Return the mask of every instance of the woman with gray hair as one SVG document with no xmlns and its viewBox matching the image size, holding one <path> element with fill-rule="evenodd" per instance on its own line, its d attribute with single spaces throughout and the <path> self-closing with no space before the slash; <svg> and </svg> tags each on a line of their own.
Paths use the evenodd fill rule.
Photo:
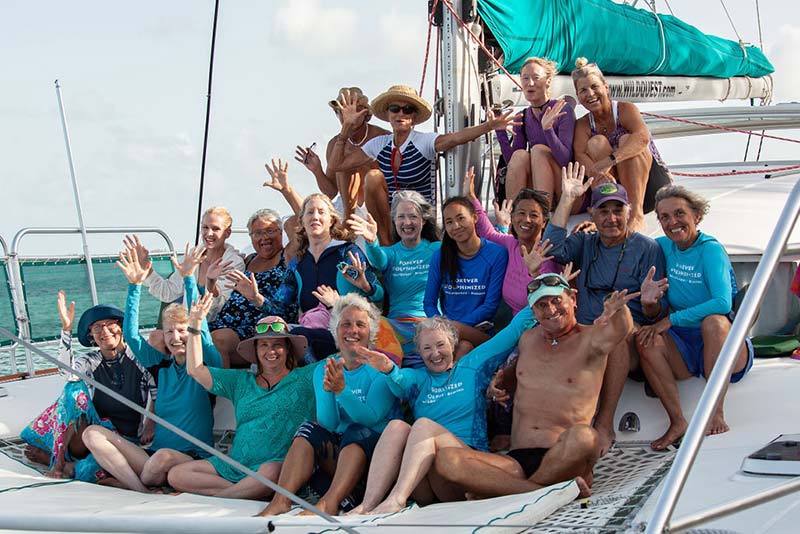
<svg viewBox="0 0 800 534">
<path fill-rule="evenodd" d="M 664 252 L 668 285 L 667 298 L 671 314 L 654 324 L 642 327 L 637 333 L 638 348 L 641 356 L 641 365 L 649 382 L 668 414 L 670 423 L 665 433 L 650 445 L 655 450 L 662 450 L 681 438 L 689 426 L 683 415 L 676 382 L 695 376 L 708 377 L 715 364 L 731 326 L 732 303 L 737 291 L 735 279 L 730 260 L 723 246 L 714 238 L 700 231 L 697 227 L 708 210 L 709 204 L 705 199 L 681 186 L 671 185 L 660 188 L 656 195 L 656 213 L 665 236 L 655 238 Z M 741 347 L 730 378 L 731 384 L 740 381 L 753 364 L 753 348 L 750 340 L 746 339 L 745 345 Z M 706 431 L 706 435 L 726 432 L 729 428 L 723 416 L 723 403 L 721 398 Z"/>
<path fill-rule="evenodd" d="M 334 515 L 352 508 L 360 497 L 352 494 L 365 473 L 380 435 L 390 420 L 400 416 L 399 403 L 390 390 L 388 377 L 365 363 L 358 350 L 371 347 L 376 338 L 380 315 L 377 309 L 360 295 L 349 293 L 337 299 L 331 311 L 330 328 L 339 351 L 315 367 L 313 381 L 316 400 L 317 422 L 308 421 L 299 426 L 283 465 L 278 484 L 290 492 L 295 492 L 306 482 L 322 497 L 316 507 L 327 513 Z M 260 515 L 265 516 L 281 514 L 290 510 L 291 500 L 277 494 Z"/>
<path fill-rule="evenodd" d="M 454 363 L 455 348 L 458 344 L 458 333 L 447 318 L 434 316 L 417 324 L 414 341 L 426 367 L 419 369 L 399 369 L 382 353 L 364 348 L 356 349 L 364 362 L 389 377 L 389 387 L 394 394 L 408 402 L 416 422 L 411 426 L 399 419 L 388 423 L 374 454 L 382 460 L 371 465 L 364 500 L 353 513 L 392 513 L 405 507 L 407 498 L 412 495 L 418 504 L 464 500 L 464 490 L 444 480 L 433 468 L 436 455 L 442 448 L 455 447 L 488 451 L 486 428 L 486 399 L 484 393 L 495 371 L 507 355 L 507 351 L 492 350 L 484 344 L 479 351 L 473 351 Z M 390 493 L 386 494 L 395 478 L 397 480 Z"/>
<path fill-rule="evenodd" d="M 283 227 L 279 214 L 271 209 L 260 209 L 249 218 L 247 226 L 254 252 L 245 258 L 243 271 L 236 269 L 230 272 L 227 276 L 233 291 L 230 298 L 225 304 L 215 319 L 208 324 L 213 339 L 223 358 L 223 367 L 240 366 L 249 364 L 236 352 L 239 342 L 254 336 L 254 326 L 260 318 L 278 314 L 256 305 L 257 295 L 272 296 L 281 284 L 287 272 L 282 236 Z"/>
<path fill-rule="evenodd" d="M 423 363 L 415 353 L 413 339 L 415 325 L 426 317 L 423 302 L 430 261 L 434 251 L 439 249 L 441 245 L 439 230 L 436 226 L 434 208 L 420 193 L 410 190 L 401 190 L 394 194 L 391 207 L 395 245 L 381 247 L 378 238 L 378 226 L 371 214 L 366 213 L 366 219 L 354 214 L 348 219 L 348 225 L 355 235 L 363 237 L 366 244 L 366 255 L 371 265 L 382 272 L 385 289 L 390 296 L 387 318 L 393 329 L 395 335 L 402 346 L 404 355 L 403 366 L 422 367 Z"/>
</svg>

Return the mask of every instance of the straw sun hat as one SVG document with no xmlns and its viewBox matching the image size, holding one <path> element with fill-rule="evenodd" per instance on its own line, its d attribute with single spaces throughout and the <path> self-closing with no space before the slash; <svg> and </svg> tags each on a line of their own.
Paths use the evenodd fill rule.
<svg viewBox="0 0 800 534">
<path fill-rule="evenodd" d="M 416 107 L 417 111 L 413 123 L 414 125 L 423 123 L 429 119 L 432 113 L 432 109 L 430 104 L 418 95 L 417 91 L 413 87 L 402 85 L 396 85 L 391 87 L 385 92 L 373 99 L 371 106 L 372 112 L 375 117 L 388 122 L 388 106 L 393 103 L 400 102 L 411 104 Z"/>
</svg>

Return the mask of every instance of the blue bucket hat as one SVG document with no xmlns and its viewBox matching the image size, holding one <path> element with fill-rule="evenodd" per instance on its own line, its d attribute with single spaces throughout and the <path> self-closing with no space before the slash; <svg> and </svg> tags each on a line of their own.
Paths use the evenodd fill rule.
<svg viewBox="0 0 800 534">
<path fill-rule="evenodd" d="M 94 346 L 93 340 L 90 335 L 90 329 L 91 325 L 98 321 L 106 319 L 113 319 L 118 320 L 122 323 L 124 316 L 123 311 L 112 305 L 97 305 L 90 308 L 83 313 L 79 321 L 78 328 L 78 338 L 81 344 L 86 347 Z"/>
</svg>

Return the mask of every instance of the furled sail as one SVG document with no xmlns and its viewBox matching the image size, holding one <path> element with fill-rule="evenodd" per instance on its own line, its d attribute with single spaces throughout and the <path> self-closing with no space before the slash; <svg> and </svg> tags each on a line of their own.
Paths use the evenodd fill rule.
<svg viewBox="0 0 800 534">
<path fill-rule="evenodd" d="M 761 51 L 753 46 L 742 47 L 739 43 L 706 34 L 674 17 L 605 0 L 478 0 L 478 10 L 485 23 L 498 41 L 505 55 L 504 67 L 516 74 L 524 60 L 531 56 L 546 57 L 557 62 L 561 71 L 570 71 L 579 56 L 596 62 L 604 73 L 624 75 L 703 76 L 722 78 L 739 76 L 762 77 L 774 72 L 774 68 Z"/>
</svg>

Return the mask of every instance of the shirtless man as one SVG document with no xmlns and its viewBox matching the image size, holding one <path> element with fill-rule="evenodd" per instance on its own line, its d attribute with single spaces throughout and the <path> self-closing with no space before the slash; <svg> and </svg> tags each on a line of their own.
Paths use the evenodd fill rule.
<svg viewBox="0 0 800 534">
<path fill-rule="evenodd" d="M 315 177 L 320 191 L 333 200 L 337 195 L 341 196 L 342 206 L 336 206 L 344 212 L 344 220 L 347 220 L 354 211 L 356 206 L 363 206 L 365 201 L 364 192 L 364 180 L 367 173 L 378 168 L 377 162 L 371 160 L 352 166 L 333 171 L 329 165 L 324 171 L 319 157 L 311 147 L 305 148 L 297 145 L 295 159 L 306 167 Z M 357 103 L 357 110 L 362 114 L 359 121 L 344 139 L 344 151 L 345 157 L 359 150 L 362 145 L 374 137 L 390 133 L 384 129 L 368 123 L 372 117 L 369 111 L 369 100 L 357 86 L 348 88 L 341 88 L 336 98 L 328 102 L 340 123 L 342 123 L 342 96 L 347 95 Z M 337 134 L 328 142 L 326 150 L 326 160 L 330 162 L 334 147 L 343 134 Z"/>
<path fill-rule="evenodd" d="M 490 497 L 528 492 L 575 477 L 583 496 L 590 494 L 593 467 L 600 454 L 599 434 L 591 426 L 601 389 L 608 353 L 634 328 L 627 302 L 639 294 L 627 294 L 627 289 L 611 293 L 605 302 L 603 312 L 592 325 L 581 325 L 575 320 L 576 293 L 561 274 L 542 274 L 529 284 L 529 301 L 539 325 L 524 333 L 519 342 L 520 355 L 515 368 L 516 390 L 512 423 L 511 449 L 507 456 L 466 449 L 444 449 L 436 456 L 436 469 L 444 478 L 457 484 L 473 495 Z"/>
</svg>

